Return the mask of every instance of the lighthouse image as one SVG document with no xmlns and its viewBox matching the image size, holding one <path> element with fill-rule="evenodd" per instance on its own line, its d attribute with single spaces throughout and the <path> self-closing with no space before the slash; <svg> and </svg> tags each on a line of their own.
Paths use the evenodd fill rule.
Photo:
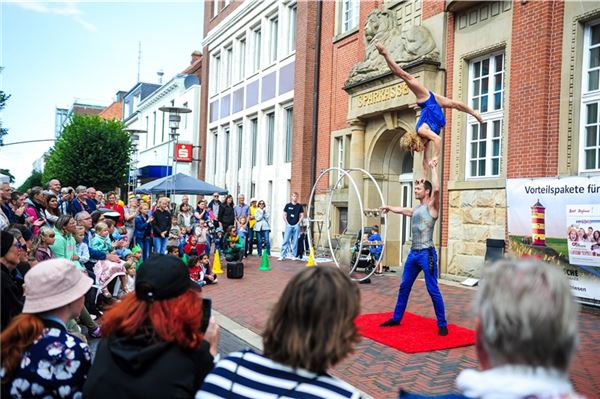
<svg viewBox="0 0 600 399">
<path fill-rule="evenodd" d="M 531 211 L 532 217 L 531 216 L 532 230 L 532 244 L 538 246 L 545 246 L 545 207 L 538 201 L 531 207 Z"/>
</svg>

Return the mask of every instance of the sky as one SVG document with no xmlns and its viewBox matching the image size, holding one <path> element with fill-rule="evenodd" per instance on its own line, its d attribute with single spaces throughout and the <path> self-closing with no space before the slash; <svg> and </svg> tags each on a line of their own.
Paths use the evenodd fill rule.
<svg viewBox="0 0 600 399">
<path fill-rule="evenodd" d="M 0 73 L 0 88 L 11 96 L 0 116 L 3 127 L 9 129 L 4 144 L 23 141 L 54 138 L 55 107 L 69 108 L 75 100 L 91 103 L 109 105 L 119 90 L 128 91 L 138 82 L 138 47 L 141 42 L 140 82 L 158 83 L 157 71 L 164 70 L 163 83 L 167 82 L 190 64 L 192 51 L 202 50 L 203 16 L 203 0 L 171 1 L 14 1 L 0 0 L 0 66 L 4 69 Z M 0 147 L 0 168 L 7 168 L 16 177 L 16 188 L 31 174 L 33 162 L 52 146 L 52 141 Z"/>
</svg>

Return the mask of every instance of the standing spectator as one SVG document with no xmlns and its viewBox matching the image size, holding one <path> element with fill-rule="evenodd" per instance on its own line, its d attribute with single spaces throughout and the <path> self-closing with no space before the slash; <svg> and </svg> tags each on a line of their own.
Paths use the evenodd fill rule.
<svg viewBox="0 0 600 399">
<path fill-rule="evenodd" d="M 360 308 L 360 292 L 356 283 L 352 282 L 345 274 L 335 267 L 306 268 L 290 280 L 270 314 L 263 336 L 263 354 L 248 350 L 232 353 L 216 365 L 214 370 L 207 376 L 196 398 L 246 398 L 250 396 L 256 398 L 273 398 L 277 397 L 296 398 L 360 398 L 360 393 L 349 384 L 328 374 L 329 370 L 350 354 L 361 339 L 353 320 L 358 316 Z"/>
<path fill-rule="evenodd" d="M 62 187 L 59 199 L 59 209 L 61 214 L 64 215 L 69 214 L 74 215 L 73 207 L 72 203 L 75 196 L 73 187 Z"/>
<path fill-rule="evenodd" d="M 139 208 L 139 212 L 135 219 L 135 243 L 141 247 L 142 251 L 142 259 L 145 260 L 150 256 L 152 247 L 152 228 L 151 224 L 153 220 L 153 217 L 148 217 L 149 207 L 146 202 L 142 202 Z"/>
<path fill-rule="evenodd" d="M 245 197 L 243 194 L 239 194 L 238 199 L 238 204 L 234 208 L 234 210 L 236 225 L 238 227 L 238 231 L 242 231 L 244 235 L 245 244 L 244 255 L 245 256 L 250 252 L 248 249 L 249 245 L 251 249 L 252 243 L 248 243 L 247 237 L 249 232 L 247 227 L 248 223 L 248 218 L 250 214 L 250 210 L 249 206 L 245 202 Z"/>
<path fill-rule="evenodd" d="M 27 216 L 25 217 L 30 217 L 32 221 L 32 231 L 34 235 L 37 235 L 39 231 L 39 228 L 47 223 L 45 216 L 45 200 L 43 192 L 41 187 L 36 186 L 30 189 L 28 197 L 25 201 L 27 206 L 26 211 Z"/>
<path fill-rule="evenodd" d="M 189 200 L 189 196 L 187 195 L 183 195 L 180 203 L 176 210 L 176 215 L 178 216 L 181 209 L 181 206 L 185 204 L 189 206 L 190 206 Z"/>
<path fill-rule="evenodd" d="M 194 222 L 193 217 L 194 219 L 194 215 L 191 210 L 190 205 L 186 203 L 182 203 L 179 207 L 178 219 L 178 223 L 182 230 L 185 235 L 189 235 L 192 231 Z"/>
<path fill-rule="evenodd" d="M 254 227 L 256 222 L 255 217 L 255 212 L 257 208 L 257 202 L 256 198 L 251 198 L 250 201 L 248 220 L 248 239 L 246 243 L 246 255 L 253 255 L 254 237 Z"/>
<path fill-rule="evenodd" d="M 56 222 L 61 214 L 59 208 L 58 199 L 56 195 L 52 194 L 45 194 L 46 207 L 45 212 L 45 217 L 50 227 L 53 227 Z"/>
<path fill-rule="evenodd" d="M 289 258 L 290 257 L 294 258 L 297 251 L 297 243 L 300 227 L 304 214 L 302 205 L 297 202 L 298 198 L 298 193 L 294 192 L 291 196 L 291 202 L 285 205 L 283 217 L 285 224 L 285 230 L 279 258 L 277 260 L 284 260 L 289 249 L 290 252 Z"/>
<path fill-rule="evenodd" d="M 472 369 L 462 370 L 457 379 L 457 387 L 466 396 L 455 396 L 466 398 L 532 398 L 569 399 L 582 398 L 574 392 L 568 374 L 568 370 L 577 348 L 578 338 L 578 307 L 573 298 L 568 280 L 561 269 L 553 265 L 531 260 L 502 260 L 484 269 L 474 306 L 478 322 L 476 329 L 476 351 L 479 359 L 481 371 Z M 426 398 L 419 395 L 403 394 L 400 398 Z"/>
<path fill-rule="evenodd" d="M 93 284 L 93 280 L 76 270 L 66 259 L 53 259 L 39 264 L 25 276 L 26 297 L 22 315 L 17 316 L 1 334 L 2 376 L 2 397 L 25 398 L 79 398 L 91 364 L 91 355 L 87 344 L 75 336 L 68 333 L 66 325 L 71 319 L 78 317 L 83 307 L 85 294 Z"/>
<path fill-rule="evenodd" d="M 138 199 L 134 197 L 130 197 L 128 205 L 124 210 L 124 225 L 127 231 L 127 238 L 129 243 L 132 243 L 134 235 L 135 229 L 135 219 L 138 213 L 139 203 Z"/>
<path fill-rule="evenodd" d="M 169 232 L 171 228 L 171 214 L 169 210 L 169 198 L 163 197 L 158 200 L 157 209 L 153 212 L 152 217 L 153 219 L 151 223 L 153 236 L 153 241 L 154 253 L 161 254 L 165 254 Z"/>
<path fill-rule="evenodd" d="M 1 299 L 0 330 L 4 330 L 12 319 L 22 311 L 24 301 L 22 287 L 16 280 L 16 268 L 20 261 L 21 244 L 15 239 L 13 235 L 6 231 L 0 231 L 0 242 L 1 292 L 0 291 Z"/>
<path fill-rule="evenodd" d="M 269 256 L 271 255 L 270 250 L 270 240 L 269 236 L 271 228 L 270 225 L 270 215 L 264 201 L 260 200 L 258 203 L 258 207 L 255 212 L 254 215 L 256 223 L 254 229 L 257 233 L 257 246 L 258 256 L 261 257 L 262 256 L 263 244 L 264 242 L 267 255 Z"/>
<path fill-rule="evenodd" d="M 61 192 L 61 184 L 59 180 L 57 179 L 52 179 L 48 182 L 47 187 L 47 192 L 53 194 L 57 197 L 59 197 Z"/>
<path fill-rule="evenodd" d="M 235 213 L 233 203 L 233 198 L 231 195 L 227 195 L 226 200 L 225 198 L 225 203 L 220 205 L 219 208 L 218 220 L 221 226 L 226 233 L 231 225 L 232 227 L 235 223 Z"/>
<path fill-rule="evenodd" d="M 101 191 L 96 191 L 96 199 L 97 209 L 106 207 L 105 206 L 105 200 L 104 193 Z"/>
<path fill-rule="evenodd" d="M 84 397 L 90 399 L 153 398 L 185 398 L 192 399 L 207 374 L 213 368 L 213 357 L 217 355 L 219 335 L 218 328 L 212 317 L 206 332 L 201 331 L 202 309 L 201 291 L 197 284 L 190 280 L 187 267 L 180 259 L 172 256 L 159 255 L 149 259 L 140 266 L 136 276 L 135 293 L 127 296 L 104 315 L 103 326 L 106 337 L 100 342 L 93 365 L 84 388 Z"/>
<path fill-rule="evenodd" d="M 86 191 L 87 195 L 87 198 L 92 202 L 93 202 L 96 208 L 94 209 L 97 209 L 98 205 L 97 207 L 98 202 L 96 198 L 97 192 L 95 188 L 93 187 L 88 187 Z"/>
<path fill-rule="evenodd" d="M 200 199 L 197 204 L 197 206 L 193 215 L 196 221 L 197 222 L 201 220 L 206 221 L 209 219 L 208 210 L 206 202 L 204 199 Z"/>
<path fill-rule="evenodd" d="M 214 193 L 213 195 L 213 199 L 208 203 L 208 208 L 212 210 L 213 215 L 218 218 L 220 207 L 222 204 L 219 199 L 219 195 L 218 193 Z"/>
<path fill-rule="evenodd" d="M 117 198 L 115 192 L 110 191 L 106 195 L 107 201 L 105 205 L 105 208 L 115 211 L 119 213 L 119 217 L 116 222 L 116 226 L 119 227 L 123 226 L 125 214 L 123 206 L 117 203 Z"/>
<path fill-rule="evenodd" d="M 88 198 L 87 191 L 87 187 L 80 185 L 75 190 L 76 199 L 72 201 L 72 207 L 73 215 L 80 212 L 85 211 L 90 213 L 96 210 L 96 204 Z"/>
</svg>

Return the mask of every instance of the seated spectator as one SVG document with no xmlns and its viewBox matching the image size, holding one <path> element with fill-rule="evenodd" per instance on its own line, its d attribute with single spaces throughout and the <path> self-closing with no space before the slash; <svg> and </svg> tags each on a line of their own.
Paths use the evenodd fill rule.
<svg viewBox="0 0 600 399">
<path fill-rule="evenodd" d="M 192 398 L 207 374 L 213 367 L 213 359 L 217 354 L 218 328 L 212 317 L 206 333 L 201 331 L 202 301 L 200 287 L 190 280 L 187 267 L 180 259 L 170 256 L 158 255 L 150 258 L 141 265 L 136 276 L 135 293 L 126 297 L 103 316 L 103 329 L 105 336 L 99 344 L 93 365 L 84 388 L 84 397 L 89 399 L 128 398 L 162 399 L 167 398 Z"/>
<path fill-rule="evenodd" d="M 90 259 L 90 255 L 89 248 L 85 240 L 86 230 L 85 232 L 85 227 L 77 225 L 76 232 L 74 236 L 76 243 L 76 250 L 79 262 L 83 265 L 87 264 Z"/>
<path fill-rule="evenodd" d="M 207 283 L 204 280 L 205 276 L 201 261 L 199 256 L 190 256 L 187 263 L 188 267 L 188 271 L 190 279 L 196 283 L 201 287 Z"/>
<path fill-rule="evenodd" d="M 169 255 L 174 256 L 179 258 L 180 256 L 179 247 L 174 245 L 168 245 L 167 248 L 167 255 Z"/>
<path fill-rule="evenodd" d="M 360 394 L 354 387 L 328 374 L 327 370 L 333 367 L 353 351 L 355 345 L 360 339 L 354 321 L 360 311 L 360 293 L 357 285 L 337 268 L 333 267 L 306 268 L 292 278 L 275 304 L 267 323 L 263 336 L 264 355 L 250 350 L 232 353 L 218 363 L 215 368 L 206 378 L 196 398 L 247 398 L 246 392 L 251 391 L 252 397 L 337 398 L 359 398 Z"/>
<path fill-rule="evenodd" d="M 31 222 L 31 226 L 34 236 L 38 234 L 39 228 L 47 223 L 45 216 L 45 210 L 46 206 L 42 188 L 36 186 L 29 190 L 28 198 L 25 199 L 26 208 L 25 213 L 26 213 L 25 218 Z"/>
<path fill-rule="evenodd" d="M 245 250 L 245 243 L 244 238 L 237 234 L 236 227 L 234 226 L 230 226 L 226 235 L 224 245 L 224 253 L 227 261 L 231 262 L 234 261 L 241 261 L 243 257 Z"/>
<path fill-rule="evenodd" d="M 56 222 L 61 214 L 60 212 L 57 195 L 52 194 L 45 194 L 46 209 L 45 210 L 45 217 L 50 227 L 53 227 Z"/>
<path fill-rule="evenodd" d="M 205 252 L 206 244 L 200 244 L 198 241 L 198 237 L 195 235 L 191 235 L 188 237 L 188 241 L 187 243 L 184 247 L 184 253 L 189 256 L 199 256 L 200 254 Z"/>
<path fill-rule="evenodd" d="M 13 235 L 6 231 L 0 231 L 0 260 L 1 274 L 0 279 L 1 285 L 1 289 L 0 293 L 1 297 L 0 329 L 4 330 L 12 319 L 22 311 L 24 298 L 23 297 L 22 285 L 17 282 L 16 277 L 16 269 L 20 259 L 21 244 L 15 239 Z"/>
<path fill-rule="evenodd" d="M 582 398 L 575 393 L 569 380 L 568 371 L 578 344 L 578 307 L 572 296 L 569 282 L 560 267 L 532 260 L 518 261 L 503 260 L 485 268 L 475 303 L 475 310 L 478 322 L 476 329 L 476 349 L 482 371 L 472 369 L 462 371 L 457 378 L 457 386 L 464 396 L 451 396 L 458 398 L 528 398 L 567 399 Z M 401 398 L 425 398 L 425 396 L 401 393 Z"/>
<path fill-rule="evenodd" d="M 95 263 L 94 272 L 96 276 L 97 282 L 101 289 L 102 293 L 105 298 L 111 298 L 112 296 L 108 285 L 118 276 L 121 281 L 121 287 L 127 287 L 127 281 L 126 270 L 121 262 L 114 262 L 106 259 L 104 260 L 99 260 Z M 92 241 L 91 246 L 94 250 L 102 252 L 106 254 L 113 252 L 113 247 L 109 237 L 109 229 L 107 223 L 101 222 L 95 226 L 96 234 Z"/>
<path fill-rule="evenodd" d="M 66 259 L 52 259 L 38 264 L 28 272 L 25 278 L 26 297 L 22 314 L 16 317 L 2 333 L 0 340 L 2 367 L 2 398 L 13 398 L 74 398 L 81 397 L 82 389 L 91 365 L 91 356 L 88 346 L 77 337 L 68 333 L 66 325 L 69 320 L 78 317 L 83 308 L 84 296 L 94 282 Z"/>
</svg>

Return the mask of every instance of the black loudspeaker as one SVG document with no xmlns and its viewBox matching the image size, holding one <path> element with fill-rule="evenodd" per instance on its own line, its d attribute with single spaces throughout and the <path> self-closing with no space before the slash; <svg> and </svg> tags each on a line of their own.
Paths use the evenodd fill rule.
<svg viewBox="0 0 600 399">
<path fill-rule="evenodd" d="M 244 272 L 244 266 L 242 262 L 228 262 L 227 265 L 227 278 L 232 279 L 239 279 L 243 278 Z"/>
<path fill-rule="evenodd" d="M 501 239 L 489 239 L 489 237 L 486 241 L 486 245 L 485 262 L 493 262 L 500 259 L 504 257 L 505 249 L 505 240 Z"/>
</svg>

